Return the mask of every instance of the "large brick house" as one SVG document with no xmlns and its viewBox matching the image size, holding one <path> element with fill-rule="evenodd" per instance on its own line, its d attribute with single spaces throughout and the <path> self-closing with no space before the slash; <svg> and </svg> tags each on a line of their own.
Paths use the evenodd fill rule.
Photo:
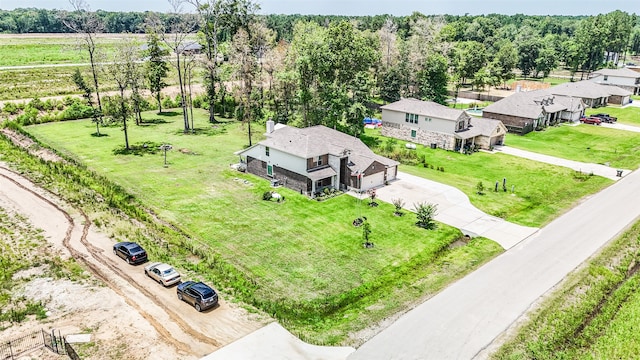
<svg viewBox="0 0 640 360">
<path fill-rule="evenodd" d="M 312 196 L 326 188 L 334 188 L 342 190 L 353 189 L 365 190 L 383 185 L 388 181 L 394 180 L 397 175 L 398 162 L 378 155 L 368 148 L 360 139 L 320 125 L 306 128 L 299 128 L 278 124 L 268 120 L 267 125 L 266 139 L 249 148 L 236 152 L 246 164 L 247 172 L 272 180 L 276 180 L 284 186 Z"/>
<path fill-rule="evenodd" d="M 499 120 L 503 123 L 509 131 L 523 135 L 537 128 L 555 124 L 560 122 L 571 121 L 578 121 L 581 115 L 583 115 L 585 107 L 581 98 L 577 97 L 576 98 L 552 95 L 549 89 L 539 90 L 515 93 L 484 108 L 482 114 L 483 118 Z"/>
<path fill-rule="evenodd" d="M 500 121 L 473 118 L 464 111 L 447 107 L 434 102 L 418 100 L 410 97 L 381 107 L 382 111 L 382 135 L 433 147 L 441 148 L 447 150 L 461 151 L 466 147 L 476 146 L 487 149 L 494 145 L 503 143 L 506 129 Z"/>
</svg>

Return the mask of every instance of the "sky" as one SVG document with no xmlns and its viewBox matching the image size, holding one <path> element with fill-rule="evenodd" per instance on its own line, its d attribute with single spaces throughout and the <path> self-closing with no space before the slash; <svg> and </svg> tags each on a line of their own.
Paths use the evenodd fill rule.
<svg viewBox="0 0 640 360">
<path fill-rule="evenodd" d="M 640 0 L 632 0 L 613 1 L 607 0 L 444 0 L 255 0 L 261 7 L 260 14 L 309 14 L 332 15 L 375 15 L 388 14 L 400 16 L 409 15 L 415 11 L 428 15 L 437 14 L 463 15 L 465 14 L 474 15 L 496 13 L 510 15 L 521 13 L 529 15 L 593 15 L 619 10 L 640 14 Z M 167 12 L 170 8 L 168 0 L 86 0 L 92 10 L 123 11 L 150 11 Z M 0 0 L 0 9 L 9 10 L 20 7 L 29 7 L 72 10 L 67 0 Z"/>
</svg>

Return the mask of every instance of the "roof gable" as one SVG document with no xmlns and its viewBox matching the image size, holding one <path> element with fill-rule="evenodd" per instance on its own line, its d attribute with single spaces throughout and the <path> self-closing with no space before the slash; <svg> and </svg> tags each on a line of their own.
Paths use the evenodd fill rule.
<svg viewBox="0 0 640 360">
<path fill-rule="evenodd" d="M 382 106 L 380 109 L 415 114 L 424 116 L 456 121 L 463 117 L 467 114 L 462 110 L 453 109 L 449 107 L 430 101 L 425 101 L 412 98 L 405 98 L 398 101 Z"/>
<path fill-rule="evenodd" d="M 617 69 L 603 69 L 593 72 L 593 74 L 596 74 L 604 76 L 624 77 L 631 78 L 640 78 L 640 73 L 637 72 L 627 68 L 621 68 Z"/>
</svg>

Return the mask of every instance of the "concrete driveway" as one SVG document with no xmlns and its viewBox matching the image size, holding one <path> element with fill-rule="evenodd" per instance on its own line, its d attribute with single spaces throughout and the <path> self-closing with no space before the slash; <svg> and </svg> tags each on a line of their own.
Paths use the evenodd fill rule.
<svg viewBox="0 0 640 360">
<path fill-rule="evenodd" d="M 456 188 L 402 172 L 398 172 L 397 180 L 393 181 L 387 186 L 377 189 L 377 196 L 380 200 L 390 203 L 395 199 L 402 199 L 405 203 L 405 208 L 412 211 L 415 203 L 431 203 L 437 205 L 437 213 L 435 220 L 460 229 L 465 235 L 486 237 L 498 243 L 507 250 L 534 233 L 539 229 L 515 224 L 487 214 L 474 207 L 464 193 Z"/>
</svg>

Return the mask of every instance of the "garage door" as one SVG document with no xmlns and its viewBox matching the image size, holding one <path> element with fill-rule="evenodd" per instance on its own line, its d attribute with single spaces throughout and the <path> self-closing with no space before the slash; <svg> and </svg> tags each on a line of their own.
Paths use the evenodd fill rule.
<svg viewBox="0 0 640 360">
<path fill-rule="evenodd" d="M 397 167 L 392 167 L 387 169 L 387 181 L 390 181 L 396 179 Z"/>
<path fill-rule="evenodd" d="M 367 176 L 362 179 L 362 184 L 361 189 L 364 190 L 375 187 L 380 186 L 384 184 L 384 172 L 380 172 Z"/>
</svg>

